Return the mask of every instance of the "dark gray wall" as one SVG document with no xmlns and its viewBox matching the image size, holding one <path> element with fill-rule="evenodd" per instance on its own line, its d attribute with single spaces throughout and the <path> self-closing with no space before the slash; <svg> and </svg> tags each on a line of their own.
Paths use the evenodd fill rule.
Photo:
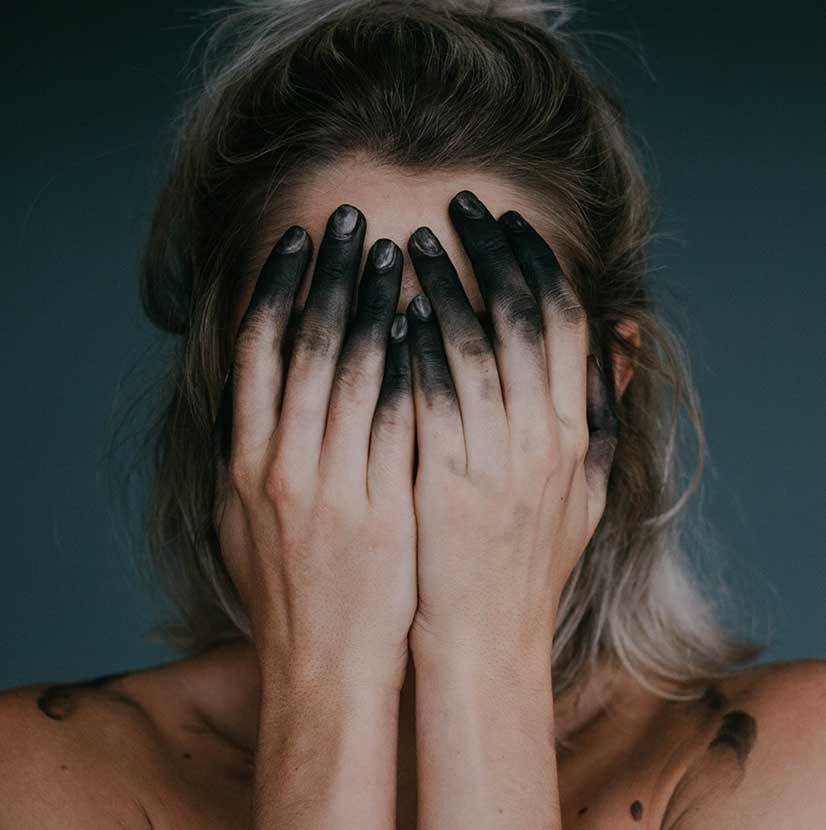
<svg viewBox="0 0 826 830">
<path fill-rule="evenodd" d="M 186 13 L 167 3 L 52 3 L 28 4 L 4 19 L 3 77 L 3 389 L 3 574 L 0 583 L 0 686 L 128 669 L 169 659 L 172 653 L 141 639 L 153 615 L 151 600 L 139 591 L 128 561 L 101 456 L 122 396 L 124 373 L 161 339 L 140 319 L 135 268 L 163 161 L 162 130 L 179 98 L 178 72 L 195 32 Z M 823 117 L 823 18 L 816 4 L 786 6 L 769 14 L 746 2 L 674 4 L 630 2 L 603 5 L 588 18 L 589 26 L 640 40 L 653 79 L 624 50 L 603 38 L 600 53 L 622 80 L 630 115 L 658 162 L 663 231 L 673 239 L 654 248 L 657 282 L 672 295 L 685 320 L 705 411 L 713 469 L 705 484 L 703 503 L 747 605 L 744 619 L 775 636 L 768 658 L 826 657 L 824 477 L 824 216 L 826 126 Z"/>
</svg>

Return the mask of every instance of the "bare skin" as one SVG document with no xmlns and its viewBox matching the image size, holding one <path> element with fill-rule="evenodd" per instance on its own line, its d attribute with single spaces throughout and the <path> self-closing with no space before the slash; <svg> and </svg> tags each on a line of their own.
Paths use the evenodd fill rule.
<svg viewBox="0 0 826 830">
<path fill-rule="evenodd" d="M 0 730 L 13 750 L 0 757 L 0 827 L 77 829 L 92 826 L 229 830 L 248 827 L 252 793 L 251 766 L 257 731 L 258 669 L 253 647 L 240 641 L 194 658 L 133 672 L 98 689 L 76 688 L 57 696 L 53 714 L 67 713 L 61 722 L 46 715 L 37 705 L 52 684 L 36 684 L 0 694 Z M 778 828 L 818 827 L 826 741 L 821 713 L 826 702 L 826 666 L 823 661 L 800 661 L 760 666 L 712 685 L 725 701 L 722 709 L 715 708 L 713 695 L 696 702 L 666 702 L 640 688 L 620 673 L 606 672 L 580 692 L 555 701 L 556 723 L 564 725 L 576 748 L 558 750 L 558 772 L 563 828 L 643 828 L 679 830 L 681 824 L 667 824 L 691 804 L 723 817 L 708 820 L 707 828 L 762 828 L 760 816 L 768 815 Z M 398 830 L 416 829 L 415 725 L 413 715 L 415 673 L 410 673 L 401 691 L 398 751 Z M 721 731 L 724 711 L 746 709 L 758 723 L 759 735 L 741 772 L 736 752 L 710 752 L 708 746 Z M 685 784 L 705 774 L 710 779 L 692 791 Z M 641 820 L 632 819 L 633 803 L 641 803 Z"/>
<path fill-rule="evenodd" d="M 340 579 L 310 619 L 286 616 L 263 572 L 238 548 L 228 563 L 253 621 L 256 648 L 239 641 L 190 660 L 76 687 L 33 686 L 4 693 L 0 702 L 0 731 L 17 753 L 0 755 L 0 827 L 191 827 L 348 826 L 380 826 L 394 812 L 397 828 L 472 826 L 641 827 L 682 830 L 698 827 L 808 827 L 823 823 L 823 809 L 813 797 L 826 771 L 826 734 L 820 717 L 826 697 L 826 668 L 816 661 L 761 667 L 710 685 L 702 701 L 670 703 L 641 688 L 618 668 L 602 665 L 573 692 L 562 697 L 542 694 L 543 658 L 551 632 L 520 628 L 518 658 L 505 663 L 490 633 L 452 614 L 459 596 L 443 592 L 452 584 L 423 555 L 419 541 L 419 591 L 425 590 L 427 616 L 414 622 L 416 646 L 408 652 L 403 638 L 410 621 L 389 612 L 406 606 L 405 570 L 392 568 L 394 603 L 378 602 L 374 617 L 354 617 L 335 642 L 353 658 L 337 663 L 321 635 L 376 599 L 361 584 L 357 602 L 330 609 L 343 589 Z M 379 238 L 406 239 L 414 228 L 426 223 L 435 233 L 455 266 L 472 309 L 480 312 L 483 298 L 453 227 L 439 209 L 460 189 L 473 190 L 495 216 L 514 209 L 531 218 L 531 202 L 490 176 L 401 179 L 359 164 L 330 171 L 308 183 L 301 202 L 313 211 L 288 217 L 317 240 L 343 193 L 370 218 L 363 251 Z M 532 612 L 552 619 L 562 579 L 582 549 L 573 541 L 563 563 Z M 291 654 L 275 618 L 287 620 L 295 640 L 315 644 L 313 660 Z M 421 289 L 406 257 L 398 301 L 402 310 Z M 564 525 L 570 537 L 592 532 L 598 512 L 586 523 Z M 629 367 L 616 363 L 613 376 L 620 394 L 630 380 Z M 476 755 L 469 724 L 484 734 L 486 754 Z M 388 770 L 397 778 L 398 800 L 390 804 Z M 416 419 L 425 425 L 432 416 L 416 398 Z M 298 307 L 308 301 L 308 277 L 295 295 Z M 306 627 L 326 609 L 331 616 L 327 626 Z M 252 283 L 239 306 L 238 324 L 252 292 Z M 500 610 L 496 631 L 512 623 Z M 327 734 L 339 714 L 345 727 Z M 428 470 L 432 453 L 425 446 L 422 462 Z M 243 433 L 248 449 L 256 446 L 249 431 Z M 360 565 L 357 559 L 341 570 L 348 574 Z M 481 619 L 470 604 L 464 616 Z M 511 786 L 512 770 L 525 780 Z M 303 708 L 311 715 L 296 720 L 295 712 Z M 468 690 L 468 676 L 481 685 Z M 245 417 L 256 407 L 247 399 Z"/>
</svg>

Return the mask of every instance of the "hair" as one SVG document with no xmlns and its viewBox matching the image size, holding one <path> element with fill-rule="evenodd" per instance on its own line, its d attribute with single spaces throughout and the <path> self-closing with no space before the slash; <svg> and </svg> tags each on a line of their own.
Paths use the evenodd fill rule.
<svg viewBox="0 0 826 830">
<path fill-rule="evenodd" d="M 728 673 L 763 649 L 723 622 L 725 588 L 699 579 L 691 554 L 686 505 L 699 483 L 705 452 L 702 423 L 685 347 L 654 305 L 646 256 L 655 223 L 644 168 L 616 95 L 587 58 L 587 49 L 564 27 L 571 15 L 563 5 L 549 2 L 402 2 L 398 0 L 246 0 L 220 12 L 202 56 L 203 78 L 181 108 L 174 131 L 171 169 L 156 204 L 141 264 L 141 300 L 148 319 L 175 339 L 172 352 L 154 389 L 162 403 L 144 439 L 153 446 L 149 500 L 142 520 L 153 587 L 162 586 L 174 612 L 154 629 L 169 644 L 189 656 L 233 637 L 251 637 L 248 619 L 223 562 L 213 521 L 215 478 L 211 437 L 222 386 L 232 359 L 232 319 L 254 258 L 274 224 L 286 222 L 295 191 L 310 173 L 349 156 L 410 171 L 486 170 L 527 194 L 539 218 L 553 229 L 551 241 L 587 313 L 593 350 L 604 363 L 620 352 L 634 365 L 633 378 L 616 406 L 620 429 L 602 520 L 565 587 L 559 608 L 552 655 L 555 693 L 571 687 L 601 658 L 616 660 L 643 685 L 664 696 L 681 696 L 673 687 Z M 627 320 L 639 326 L 639 346 L 630 343 L 621 326 Z"/>
</svg>

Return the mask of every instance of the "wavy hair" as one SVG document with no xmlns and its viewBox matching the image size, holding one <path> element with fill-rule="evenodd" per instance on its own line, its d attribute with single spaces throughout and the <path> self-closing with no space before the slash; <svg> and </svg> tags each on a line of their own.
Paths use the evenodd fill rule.
<svg viewBox="0 0 826 830">
<path fill-rule="evenodd" d="M 587 312 L 593 349 L 605 363 L 619 350 L 633 362 L 634 376 L 617 406 L 621 428 L 602 521 L 564 589 L 553 647 L 555 693 L 572 686 L 600 658 L 616 660 L 643 685 L 666 697 L 698 695 L 702 679 L 725 674 L 761 650 L 723 621 L 725 586 L 699 579 L 687 539 L 687 503 L 698 484 L 705 454 L 702 423 L 685 348 L 652 301 L 646 252 L 654 235 L 651 202 L 643 166 L 616 96 L 588 59 L 579 39 L 564 29 L 571 15 L 563 4 L 544 2 L 353 0 L 246 0 L 211 12 L 218 20 L 205 30 L 201 77 L 173 123 L 171 169 L 158 197 L 142 259 L 141 297 L 146 316 L 167 335 L 173 347 L 152 390 L 157 406 L 143 446 L 152 446 L 152 472 L 142 527 L 150 584 L 164 589 L 174 610 L 154 631 L 184 654 L 194 654 L 223 640 L 250 636 L 248 620 L 223 563 L 212 518 L 215 475 L 210 435 L 232 354 L 231 320 L 253 259 L 273 225 L 288 218 L 292 196 L 305 175 L 348 154 L 406 170 L 446 171 L 470 168 L 489 171 L 526 193 L 555 236 L 552 241 Z M 623 320 L 639 325 L 640 348 L 631 346 L 620 330 Z M 674 692 L 675 684 L 689 684 L 689 692 Z"/>
</svg>

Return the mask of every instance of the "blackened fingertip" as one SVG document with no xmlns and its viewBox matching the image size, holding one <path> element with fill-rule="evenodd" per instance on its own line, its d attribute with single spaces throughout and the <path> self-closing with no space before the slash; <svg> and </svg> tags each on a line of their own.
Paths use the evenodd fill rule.
<svg viewBox="0 0 826 830">
<path fill-rule="evenodd" d="M 463 214 L 471 218 L 480 218 L 484 213 L 484 207 L 474 193 L 468 190 L 461 190 L 454 198 L 455 203 Z"/>
<path fill-rule="evenodd" d="M 393 342 L 397 343 L 404 340 L 408 331 L 408 323 L 406 315 L 402 313 L 396 313 L 391 326 L 390 335 Z"/>
<path fill-rule="evenodd" d="M 418 294 L 410 302 L 409 308 L 417 318 L 423 321 L 426 321 L 430 319 L 432 311 L 431 305 L 426 295 L 422 294 Z"/>
<path fill-rule="evenodd" d="M 331 229 L 333 234 L 340 238 L 344 238 L 348 237 L 353 233 L 357 226 L 359 218 L 359 211 L 354 207 L 348 204 L 342 204 L 333 213 L 331 219 Z"/>
<path fill-rule="evenodd" d="M 376 241 L 373 246 L 371 254 L 372 262 L 374 269 L 379 272 L 387 270 L 395 263 L 397 246 L 389 239 L 383 238 Z"/>
<path fill-rule="evenodd" d="M 412 236 L 412 239 L 418 249 L 427 256 L 435 256 L 440 255 L 443 251 L 442 247 L 435 235 L 428 227 L 424 226 L 417 229 Z"/>
<path fill-rule="evenodd" d="M 512 210 L 505 213 L 500 217 L 500 221 L 508 229 L 517 232 L 521 231 L 527 228 L 527 224 L 521 215 L 517 212 Z"/>
<path fill-rule="evenodd" d="M 612 385 L 607 379 L 605 373 L 594 356 L 590 354 L 587 359 L 587 391 L 586 414 L 590 432 L 601 431 L 616 438 L 619 432 L 619 420 L 616 414 L 615 403 L 612 399 L 611 394 Z"/>
<path fill-rule="evenodd" d="M 275 250 L 280 253 L 293 253 L 301 249 L 305 244 L 307 237 L 307 233 L 301 226 L 293 225 L 282 235 L 275 247 Z"/>
</svg>

